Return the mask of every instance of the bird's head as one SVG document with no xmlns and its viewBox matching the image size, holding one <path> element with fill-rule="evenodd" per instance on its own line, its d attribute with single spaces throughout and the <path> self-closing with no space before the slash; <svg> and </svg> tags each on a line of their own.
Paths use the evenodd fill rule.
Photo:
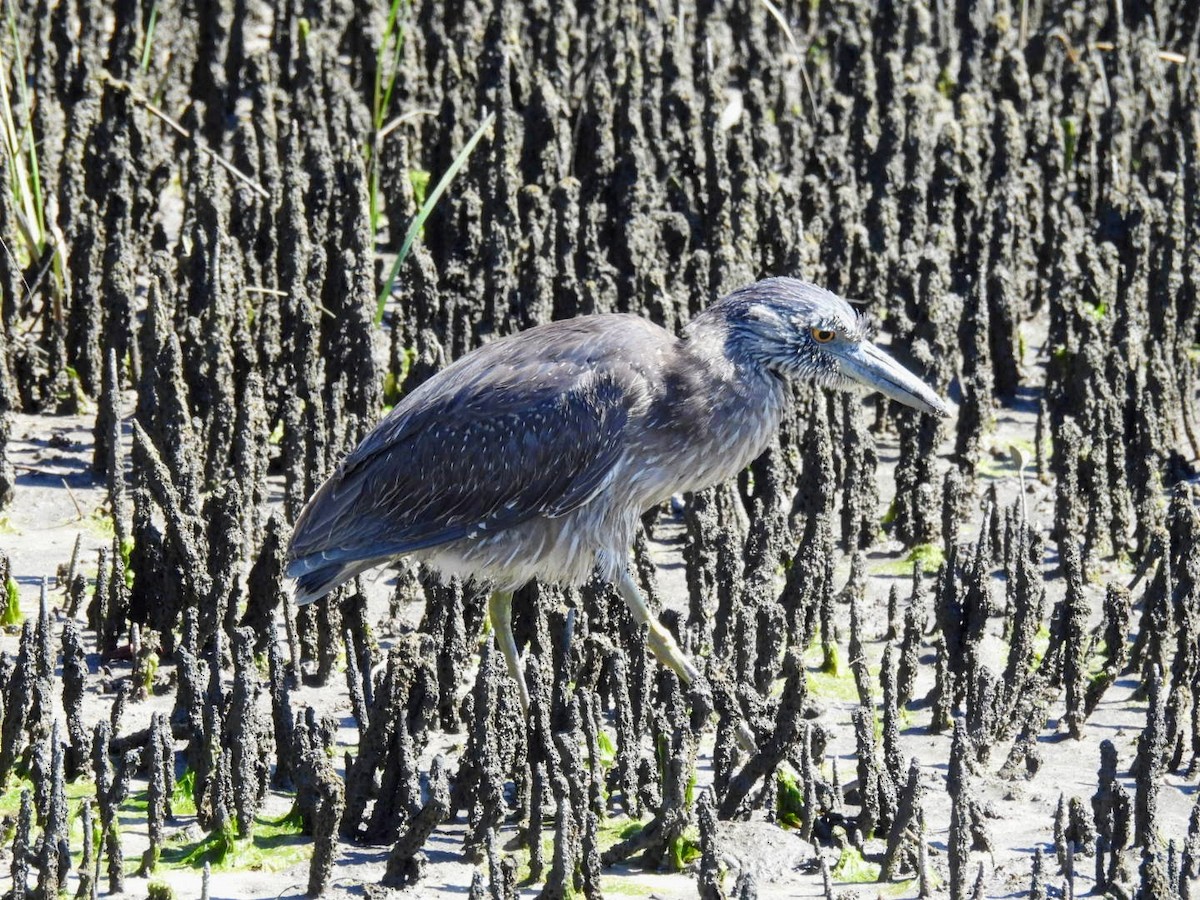
<svg viewBox="0 0 1200 900">
<path fill-rule="evenodd" d="M 738 352 L 751 355 L 755 361 L 787 380 L 811 382 L 826 387 L 847 389 L 856 383 L 921 411 L 942 416 L 951 415 L 948 406 L 932 389 L 868 340 L 863 320 L 845 300 L 822 288 L 791 278 L 769 278 L 734 292 L 710 309 L 724 321 Z"/>
</svg>

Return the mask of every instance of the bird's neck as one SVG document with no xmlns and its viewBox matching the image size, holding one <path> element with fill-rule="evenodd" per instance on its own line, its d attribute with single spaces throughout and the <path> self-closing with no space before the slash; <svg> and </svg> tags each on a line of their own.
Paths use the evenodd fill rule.
<svg viewBox="0 0 1200 900">
<path fill-rule="evenodd" d="M 745 392 L 761 397 L 763 402 L 775 402 L 777 393 L 781 396 L 786 393 L 786 382 L 771 368 L 770 361 L 762 357 L 760 350 L 761 340 L 743 323 L 732 321 L 717 307 L 712 307 L 694 318 L 685 329 L 682 344 L 693 366 L 706 369 L 727 389 L 733 391 L 738 401 L 746 401 Z"/>
<path fill-rule="evenodd" d="M 718 319 L 698 317 L 688 328 L 680 345 L 679 370 L 689 373 L 688 395 L 694 398 L 686 412 L 688 438 L 696 463 L 693 483 L 686 489 L 695 490 L 719 483 L 736 474 L 763 451 L 776 435 L 785 410 L 789 394 L 786 382 L 739 347 L 738 334 Z"/>
<path fill-rule="evenodd" d="M 712 305 L 692 319 L 684 330 L 684 340 L 699 347 L 718 348 L 715 353 L 734 364 L 751 380 L 779 380 L 780 351 L 787 346 L 778 336 L 784 324 L 776 317 L 764 314 L 749 314 L 745 306 L 735 303 L 732 295 Z"/>
</svg>

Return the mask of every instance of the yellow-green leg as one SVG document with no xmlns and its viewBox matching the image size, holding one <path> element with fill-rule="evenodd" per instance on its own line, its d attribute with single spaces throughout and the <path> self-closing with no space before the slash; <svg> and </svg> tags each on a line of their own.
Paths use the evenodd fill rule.
<svg viewBox="0 0 1200 900">
<path fill-rule="evenodd" d="M 651 614 L 639 589 L 630 571 L 626 569 L 617 583 L 618 589 L 637 623 L 648 625 L 648 645 L 658 660 L 672 670 L 684 685 L 689 685 L 700 675 L 699 671 L 678 646 L 670 632 Z M 750 753 L 757 753 L 757 744 L 748 726 L 742 721 L 738 726 L 738 742 L 742 749 Z"/>
<path fill-rule="evenodd" d="M 637 623 L 648 625 L 648 644 L 656 657 L 676 674 L 685 685 L 691 684 L 699 675 L 699 671 L 678 646 L 670 633 L 657 619 L 652 616 L 630 572 L 626 570 L 617 584 L 618 589 Z"/>
<path fill-rule="evenodd" d="M 512 617 L 511 612 L 512 596 L 511 592 L 495 591 L 489 599 L 489 617 L 497 645 L 505 657 L 509 673 L 515 681 L 523 713 L 528 717 L 530 702 L 529 694 L 512 629 Z"/>
</svg>

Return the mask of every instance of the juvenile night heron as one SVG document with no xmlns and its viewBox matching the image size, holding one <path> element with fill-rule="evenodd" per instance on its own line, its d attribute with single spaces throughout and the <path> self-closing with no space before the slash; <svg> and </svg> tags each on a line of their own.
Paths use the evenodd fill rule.
<svg viewBox="0 0 1200 900">
<path fill-rule="evenodd" d="M 363 571 L 406 555 L 447 574 L 485 581 L 495 590 L 488 607 L 495 634 L 527 711 L 528 697 L 511 628 L 511 593 L 534 578 L 562 584 L 581 584 L 595 571 L 617 587 L 637 622 L 649 626 L 649 646 L 687 684 L 698 674 L 664 627 L 652 618 L 629 569 L 629 552 L 641 514 L 678 492 L 697 491 L 733 477 L 765 449 L 781 422 L 794 379 L 842 389 L 858 383 L 926 413 L 948 415 L 947 407 L 931 389 L 866 339 L 858 315 L 843 299 L 819 287 L 789 278 L 770 278 L 735 292 L 692 319 L 680 338 L 641 317 L 619 314 L 582 317 L 538 326 L 475 349 L 412 391 L 355 449 L 311 498 L 296 523 L 286 573 L 297 580 L 295 600 L 307 604 Z"/>
</svg>

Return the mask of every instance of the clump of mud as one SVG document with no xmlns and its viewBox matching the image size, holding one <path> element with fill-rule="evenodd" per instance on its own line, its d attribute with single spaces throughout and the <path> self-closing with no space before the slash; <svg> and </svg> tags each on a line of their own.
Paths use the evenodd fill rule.
<svg viewBox="0 0 1200 900">
<path fill-rule="evenodd" d="M 0 192 L 0 502 L 16 512 L 37 473 L 16 464 L 15 416 L 95 415 L 89 463 L 106 493 L 112 536 L 75 552 L 0 658 L 0 782 L 13 797 L 12 892 L 120 891 L 166 865 L 227 864 L 264 824 L 263 803 L 295 796 L 292 825 L 312 842 L 309 894 L 363 882 L 421 886 L 437 836 L 457 842 L 472 897 L 511 897 L 527 881 L 546 897 L 599 896 L 612 869 L 686 870 L 706 899 L 875 879 L 908 881 L 897 891 L 962 898 L 1013 883 L 1154 897 L 1190 896 L 1200 872 L 1200 808 L 1188 806 L 1200 765 L 1200 525 L 1193 493 L 1200 296 L 1200 10 L 1190 2 L 782 3 L 398 4 L 403 32 L 389 107 L 377 99 L 394 72 L 380 4 L 212 3 L 202 7 L 45 0 L 14 4 L 2 73 L 23 150 L 0 156 L 7 187 L 37 156 L 42 240 L 13 189 Z M 766 274 L 794 274 L 861 301 L 893 352 L 958 404 L 948 425 L 891 404 L 802 391 L 775 444 L 736 482 L 650 513 L 633 557 L 641 586 L 706 676 L 691 690 L 657 667 L 617 595 L 601 583 L 571 592 L 534 584 L 517 595 L 514 614 L 532 702 L 528 721 L 484 626 L 483 590 L 405 568 L 385 587 L 361 581 L 297 612 L 281 575 L 289 528 L 307 497 L 390 404 L 480 342 L 558 317 L 625 310 L 676 329 L 717 296 Z M 495 123 L 426 222 L 376 325 L 376 294 L 418 208 L 488 112 Z M 779 871 L 747 836 L 769 819 L 775 840 L 808 863 Z M 123 811 L 136 801 L 147 824 L 143 851 L 123 850 Z M 13 588 L 51 571 L 13 571 L 0 553 L 0 582 Z M 356 846 L 382 846 L 376 870 L 355 868 Z M 673 570 L 653 562 L 684 536 Z M 196 849 L 171 854 L 183 831 Z"/>
</svg>

